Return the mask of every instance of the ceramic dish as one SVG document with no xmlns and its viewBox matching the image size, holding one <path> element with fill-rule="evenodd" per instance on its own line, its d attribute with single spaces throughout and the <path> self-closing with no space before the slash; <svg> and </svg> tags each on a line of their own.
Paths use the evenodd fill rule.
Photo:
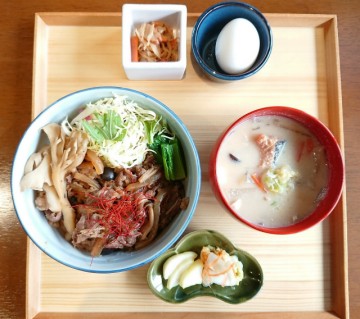
<svg viewBox="0 0 360 319">
<path fill-rule="evenodd" d="M 185 5 L 167 4 L 124 4 L 122 8 L 122 64 L 128 80 L 181 80 L 185 73 L 187 57 L 186 56 L 186 39 L 187 17 L 187 9 Z M 176 31 L 178 38 L 178 51 L 179 57 L 178 61 L 166 62 L 133 62 L 131 56 L 131 50 L 130 39 L 134 32 L 134 30 L 144 23 L 149 23 L 155 21 L 160 21 L 165 23 Z"/>
<path fill-rule="evenodd" d="M 200 164 L 197 151 L 191 136 L 186 127 L 181 120 L 172 110 L 156 99 L 146 94 L 130 89 L 118 87 L 94 87 L 75 92 L 61 98 L 53 103 L 37 116 L 25 132 L 18 146 L 13 163 L 11 181 L 12 197 L 17 216 L 23 228 L 31 240 L 45 253 L 60 263 L 78 270 L 100 273 L 108 273 L 124 271 L 142 266 L 150 262 L 170 248 L 183 233 L 193 217 L 199 196 L 201 180 Z M 49 123 L 60 123 L 68 115 L 70 119 L 82 107 L 87 103 L 107 97 L 111 97 L 115 94 L 126 96 L 144 108 L 152 110 L 166 119 L 169 126 L 178 137 L 181 143 L 187 168 L 187 177 L 183 182 L 186 195 L 190 200 L 189 204 L 186 209 L 176 216 L 170 224 L 147 246 L 141 249 L 133 251 L 124 251 L 118 250 L 94 258 L 88 253 L 75 248 L 60 234 L 58 230 L 50 226 L 43 213 L 36 208 L 34 201 L 34 191 L 30 189 L 20 190 L 20 182 L 24 172 L 25 163 L 31 154 L 47 141 L 41 129 Z"/>
<path fill-rule="evenodd" d="M 169 250 L 164 254 L 153 261 L 148 271 L 147 278 L 150 289 L 156 296 L 165 301 L 171 303 L 181 303 L 196 297 L 207 296 L 211 296 L 231 304 L 236 304 L 246 302 L 255 296 L 261 289 L 263 282 L 263 273 L 260 265 L 255 258 L 248 253 L 235 247 L 224 235 L 212 230 L 198 230 L 190 233 L 183 237 L 174 248 Z M 165 281 L 162 276 L 162 268 L 165 261 L 173 255 L 187 251 L 193 251 L 199 254 L 203 246 L 207 245 L 222 248 L 231 255 L 236 255 L 243 264 L 244 278 L 238 286 L 228 287 L 222 287 L 214 284 L 209 287 L 205 287 L 199 284 L 183 289 L 179 286 L 175 287 L 170 290 L 166 288 Z"/>
<path fill-rule="evenodd" d="M 199 68 L 210 79 L 219 82 L 225 82 L 241 80 L 254 75 L 266 64 L 270 56 L 272 50 L 273 40 L 271 28 L 266 19 L 260 11 L 254 7 L 246 3 L 240 2 L 231 1 L 227 2 L 221 2 L 214 5 L 205 10 L 198 19 L 193 29 L 191 43 L 193 57 Z M 223 71 L 218 64 L 216 60 L 215 48 L 218 37 L 224 27 L 231 21 L 239 18 L 246 19 L 254 25 L 259 35 L 260 47 L 256 60 L 248 70 L 237 74 L 230 74 Z M 238 45 L 246 48 L 247 43 L 241 43 Z M 241 56 L 239 53 L 237 56 Z"/>
</svg>

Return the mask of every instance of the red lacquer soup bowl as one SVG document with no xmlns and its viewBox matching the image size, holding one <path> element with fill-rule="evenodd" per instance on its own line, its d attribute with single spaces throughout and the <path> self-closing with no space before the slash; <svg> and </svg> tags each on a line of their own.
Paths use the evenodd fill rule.
<svg viewBox="0 0 360 319">
<path fill-rule="evenodd" d="M 341 196 L 344 182 L 344 162 L 341 150 L 336 139 L 330 130 L 318 119 L 301 110 L 289 107 L 273 106 L 255 110 L 239 118 L 222 133 L 214 145 L 209 164 L 209 178 L 214 193 L 219 201 L 236 219 L 257 230 L 274 234 L 290 234 L 305 230 L 324 220 L 333 211 Z"/>
</svg>

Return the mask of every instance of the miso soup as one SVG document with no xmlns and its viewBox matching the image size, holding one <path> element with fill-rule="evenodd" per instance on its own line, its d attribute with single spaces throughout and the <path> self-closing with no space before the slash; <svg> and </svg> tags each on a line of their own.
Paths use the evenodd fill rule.
<svg viewBox="0 0 360 319">
<path fill-rule="evenodd" d="M 250 119 L 234 127 L 224 140 L 219 150 L 216 167 L 219 186 L 223 195 L 229 204 L 240 217 L 252 223 L 267 227 L 284 227 L 298 222 L 307 217 L 316 207 L 327 191 L 328 173 L 328 167 L 326 155 L 323 147 L 309 130 L 294 120 L 280 116 L 265 115 Z"/>
</svg>

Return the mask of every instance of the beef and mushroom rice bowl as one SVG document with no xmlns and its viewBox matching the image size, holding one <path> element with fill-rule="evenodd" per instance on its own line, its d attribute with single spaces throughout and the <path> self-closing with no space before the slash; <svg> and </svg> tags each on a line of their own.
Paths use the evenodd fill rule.
<svg viewBox="0 0 360 319">
<path fill-rule="evenodd" d="M 35 206 L 43 212 L 49 224 L 55 227 L 76 248 L 89 252 L 94 257 L 111 250 L 138 250 L 148 245 L 180 213 L 188 207 L 189 199 L 185 194 L 183 181 L 186 177 L 186 165 L 180 141 L 163 117 L 140 106 L 126 96 L 113 94 L 115 96 L 90 102 L 81 108 L 74 118 L 66 118 L 60 123 L 50 123 L 43 127 L 48 143 L 32 154 L 27 161 L 20 185 L 22 190 L 29 189 L 35 190 Z"/>
</svg>

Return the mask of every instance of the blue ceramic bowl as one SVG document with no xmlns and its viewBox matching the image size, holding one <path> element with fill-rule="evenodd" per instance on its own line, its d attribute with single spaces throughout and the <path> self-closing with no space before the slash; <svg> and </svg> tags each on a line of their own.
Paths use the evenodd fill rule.
<svg viewBox="0 0 360 319">
<path fill-rule="evenodd" d="M 110 273 L 128 270 L 145 265 L 169 249 L 178 239 L 185 230 L 192 219 L 199 197 L 201 181 L 200 163 L 196 147 L 186 126 L 176 114 L 168 107 L 156 99 L 146 94 L 131 89 L 110 87 L 97 87 L 86 89 L 72 93 L 54 102 L 36 117 L 24 134 L 18 146 L 13 163 L 11 181 L 12 197 L 17 216 L 23 228 L 32 241 L 45 253 L 57 261 L 72 268 L 84 271 L 98 273 Z M 172 221 L 170 225 L 160 233 L 152 243 L 140 250 L 128 252 L 119 251 L 93 258 L 87 253 L 74 248 L 57 230 L 49 225 L 43 213 L 36 208 L 34 202 L 34 191 L 28 189 L 21 192 L 20 181 L 23 175 L 25 163 L 31 154 L 44 143 L 48 143 L 40 130 L 48 123 L 60 123 L 68 114 L 70 119 L 85 104 L 102 98 L 114 96 L 112 94 L 123 95 L 136 102 L 141 106 L 154 111 L 164 117 L 181 142 L 187 167 L 188 178 L 184 181 L 185 191 L 190 200 L 188 207 Z"/>
<path fill-rule="evenodd" d="M 231 81 L 244 79 L 257 73 L 266 63 L 271 53 L 273 41 L 271 29 L 266 19 L 259 10 L 248 4 L 240 2 L 222 2 L 212 6 L 202 13 L 198 19 L 193 29 L 191 43 L 193 56 L 196 62 L 204 73 L 213 80 L 222 81 Z M 219 66 L 216 61 L 215 52 L 215 46 L 218 35 L 227 23 L 236 18 L 243 18 L 249 20 L 256 28 L 258 32 L 260 40 L 260 50 L 257 59 L 250 69 L 244 72 L 237 74 L 229 74 L 224 72 Z"/>
</svg>

